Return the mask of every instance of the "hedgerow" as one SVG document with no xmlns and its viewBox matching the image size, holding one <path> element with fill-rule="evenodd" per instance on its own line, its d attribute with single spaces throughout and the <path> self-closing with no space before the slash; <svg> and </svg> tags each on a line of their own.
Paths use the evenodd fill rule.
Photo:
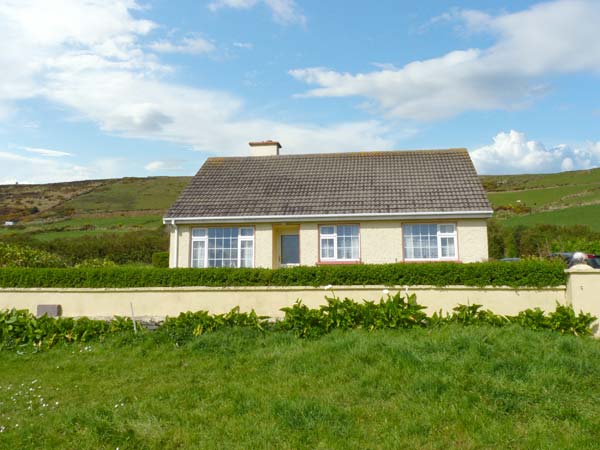
<svg viewBox="0 0 600 450">
<path fill-rule="evenodd" d="M 60 269 L 42 268 L 38 269 L 18 268 L 0 268 L 0 288 L 28 288 L 39 287 L 72 288 L 112 288 L 200 286 L 219 287 L 264 286 L 314 286 L 337 285 L 371 285 L 402 286 L 429 285 L 439 287 L 453 285 L 475 286 L 546 287 L 558 286 L 566 283 L 565 265 L 560 261 L 525 260 L 511 263 L 499 262 L 472 263 L 466 264 L 448 263 L 363 265 L 319 266 L 305 266 L 278 269 L 218 268 L 196 269 L 172 269 L 137 267 L 85 267 Z"/>
<path fill-rule="evenodd" d="M 31 268 L 54 267 L 67 267 L 66 261 L 61 257 L 43 250 L 36 249 L 0 242 L 0 267 L 27 267 Z"/>
</svg>

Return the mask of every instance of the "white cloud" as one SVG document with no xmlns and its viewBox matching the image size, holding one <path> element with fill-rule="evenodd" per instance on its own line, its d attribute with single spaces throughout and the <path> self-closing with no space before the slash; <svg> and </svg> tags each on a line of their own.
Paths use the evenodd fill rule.
<svg viewBox="0 0 600 450">
<path fill-rule="evenodd" d="M 345 73 L 318 67 L 292 70 L 290 74 L 297 79 L 317 87 L 308 91 L 304 96 L 315 97 L 340 97 L 355 96 L 367 99 L 371 108 L 390 117 L 423 120 L 446 118 L 471 110 L 511 109 L 522 107 L 545 91 L 542 77 L 552 74 L 583 72 L 600 73 L 600 41 L 597 37 L 597 28 L 600 21 L 600 3 L 596 0 L 559 0 L 536 5 L 527 10 L 493 17 L 478 11 L 454 11 L 449 17 L 459 20 L 469 32 L 487 32 L 496 37 L 495 44 L 485 49 L 475 48 L 453 51 L 437 58 L 412 62 L 399 69 L 388 68 L 366 73 Z"/>
<path fill-rule="evenodd" d="M 144 166 L 146 170 L 151 172 L 166 171 L 175 171 L 182 170 L 183 166 L 183 161 L 179 160 L 156 160 L 158 161 L 153 161 Z"/>
<path fill-rule="evenodd" d="M 51 158 L 30 157 L 8 152 L 0 151 L 0 166 L 7 166 L 11 169 L 5 172 L 0 170 L 0 184 L 29 183 L 42 183 L 66 181 L 92 179 L 97 172 L 87 167 L 75 164 L 63 163 L 62 161 Z"/>
<path fill-rule="evenodd" d="M 42 148 L 23 147 L 24 150 L 28 152 L 38 154 L 43 156 L 52 157 L 56 157 L 73 156 L 73 154 L 68 152 L 54 150 Z"/>
<path fill-rule="evenodd" d="M 142 41 L 149 31 L 160 27 L 151 22 L 134 18 L 131 14 L 138 6 L 131 0 L 58 0 L 50 7 L 45 0 L 0 1 L 0 85 L 0 112 L 17 107 L 20 100 L 31 98 L 42 98 L 67 110 L 68 114 L 95 122 L 104 131 L 128 137 L 161 140 L 183 144 L 196 150 L 223 155 L 248 154 L 247 141 L 271 138 L 281 140 L 286 152 L 361 150 L 374 148 L 390 149 L 399 136 L 413 131 L 399 131 L 376 120 L 340 123 L 324 126 L 307 123 L 287 123 L 275 117 L 248 118 L 242 101 L 229 93 L 175 84 L 167 80 L 172 68 L 161 63 L 155 54 L 146 51 Z M 42 162 L 50 158 L 32 160 L 30 170 L 14 171 L 10 165 L 0 166 L 0 178 L 36 181 L 118 176 L 134 170 L 124 162 L 110 159 L 95 161 L 92 170 L 82 166 L 52 163 L 48 172 Z"/>
<path fill-rule="evenodd" d="M 213 52 L 216 47 L 211 41 L 199 37 L 193 38 L 188 38 L 182 39 L 181 43 L 177 44 L 167 40 L 160 40 L 152 43 L 148 46 L 153 50 L 162 53 L 173 53 L 190 54 L 195 55 Z"/>
<path fill-rule="evenodd" d="M 299 9 L 294 0 L 214 0 L 207 6 L 213 12 L 223 8 L 244 9 L 249 9 L 254 7 L 259 4 L 264 3 L 271 11 L 273 15 L 273 19 L 280 24 L 297 24 L 304 25 L 306 22 L 306 18 Z"/>
<path fill-rule="evenodd" d="M 500 132 L 493 139 L 493 143 L 476 149 L 470 152 L 473 161 L 479 173 L 486 174 L 504 174 L 527 173 L 554 172 L 573 170 L 587 169 L 600 166 L 600 142 L 588 142 L 582 146 L 573 146 L 561 144 L 549 148 L 541 142 L 527 139 L 524 133 L 512 130 L 508 132 Z"/>
<path fill-rule="evenodd" d="M 233 45 L 234 47 L 251 50 L 254 47 L 252 43 L 246 42 L 234 42 Z"/>
</svg>

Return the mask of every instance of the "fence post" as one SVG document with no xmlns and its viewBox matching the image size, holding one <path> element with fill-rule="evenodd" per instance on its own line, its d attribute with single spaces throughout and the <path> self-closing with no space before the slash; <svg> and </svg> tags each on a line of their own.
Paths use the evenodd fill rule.
<svg viewBox="0 0 600 450">
<path fill-rule="evenodd" d="M 594 269 L 587 265 L 583 264 L 579 264 L 565 270 L 568 275 L 566 294 L 566 303 L 571 305 L 576 313 L 583 312 L 592 314 L 600 319 L 600 269 Z M 600 338 L 600 322 L 597 320 L 592 326 L 595 336 Z"/>
</svg>

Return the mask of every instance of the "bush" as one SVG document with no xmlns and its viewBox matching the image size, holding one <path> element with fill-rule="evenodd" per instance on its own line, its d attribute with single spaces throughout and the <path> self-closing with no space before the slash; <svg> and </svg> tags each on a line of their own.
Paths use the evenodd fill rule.
<svg viewBox="0 0 600 450">
<path fill-rule="evenodd" d="M 118 264 L 141 263 L 152 264 L 152 255 L 156 252 L 168 250 L 168 237 L 162 230 L 156 231 L 141 231 L 120 233 L 106 233 L 101 235 L 87 236 L 72 238 L 61 238 L 46 242 L 39 242 L 35 244 L 38 248 L 60 255 L 76 264 L 89 259 L 108 259 Z"/>
<path fill-rule="evenodd" d="M 453 323 L 465 326 L 490 325 L 499 327 L 514 324 L 535 330 L 550 330 L 578 336 L 587 336 L 592 334 L 591 325 L 597 318 L 585 313 L 576 314 L 571 306 L 564 306 L 557 303 L 556 310 L 548 315 L 539 309 L 520 312 L 517 316 L 506 316 L 498 315 L 488 310 L 481 310 L 481 305 L 457 305 L 450 314 L 443 315 L 435 313 L 429 318 L 422 310 L 426 308 L 417 303 L 415 293 L 404 298 L 398 292 L 395 296 L 388 295 L 387 299 L 382 299 L 377 303 L 371 302 L 357 303 L 348 298 L 341 300 L 336 297 L 326 297 L 327 304 L 317 309 L 310 309 L 299 301 L 294 306 L 281 309 L 285 314 L 284 320 L 277 325 L 279 329 L 293 331 L 297 337 L 306 338 L 318 337 L 335 329 L 347 330 L 359 328 L 370 330 L 440 326 Z"/>
<path fill-rule="evenodd" d="M 383 285 L 394 286 L 431 285 L 439 287 L 451 285 L 533 287 L 559 286 L 567 283 L 562 261 L 524 260 L 512 263 L 492 262 L 463 264 L 453 263 L 399 264 L 369 265 L 310 266 L 276 269 L 217 268 L 197 269 L 170 269 L 134 267 L 48 269 L 0 268 L 0 287 L 10 288 L 53 287 L 104 288 L 207 286 L 219 287 L 236 286 L 312 286 L 339 285 Z"/>
<path fill-rule="evenodd" d="M 285 312 L 285 318 L 279 325 L 280 329 L 293 331 L 297 337 L 315 337 L 329 332 L 335 329 L 350 329 L 361 328 L 371 331 L 376 329 L 421 327 L 427 324 L 427 315 L 422 311 L 425 307 L 417 304 L 415 293 L 403 298 L 399 292 L 393 296 L 389 296 L 378 303 L 368 301 L 359 303 L 347 298 L 341 300 L 336 297 L 326 297 L 327 305 L 323 305 L 318 309 L 310 309 L 299 301 L 294 306 L 281 309 Z"/>
<path fill-rule="evenodd" d="M 27 344 L 33 345 L 39 348 L 49 348 L 59 343 L 84 342 L 100 338 L 106 335 L 123 332 L 133 332 L 133 324 L 130 318 L 116 317 L 112 321 L 92 320 L 84 317 L 79 319 L 67 318 L 53 318 L 46 316 L 37 318 L 27 310 L 19 310 L 13 309 L 0 311 L 0 346 L 11 347 Z"/>
<path fill-rule="evenodd" d="M 152 256 L 152 264 L 154 267 L 161 268 L 168 268 L 169 266 L 169 252 L 155 252 Z"/>
<path fill-rule="evenodd" d="M 75 265 L 76 268 L 94 268 L 111 267 L 115 267 L 116 263 L 108 259 L 104 258 L 93 258 L 91 259 L 87 259 L 80 263 Z"/>
<path fill-rule="evenodd" d="M 9 267 L 38 268 L 45 267 L 49 268 L 66 267 L 66 261 L 59 256 L 45 251 L 11 244 L 7 244 L 0 242 L 0 267 Z"/>
</svg>

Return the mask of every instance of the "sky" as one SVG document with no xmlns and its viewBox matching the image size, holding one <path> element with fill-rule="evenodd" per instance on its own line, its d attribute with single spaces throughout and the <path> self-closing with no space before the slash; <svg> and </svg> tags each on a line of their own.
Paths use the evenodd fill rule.
<svg viewBox="0 0 600 450">
<path fill-rule="evenodd" d="M 282 143 L 281 154 L 297 153 L 467 147 L 480 174 L 538 173 L 592 168 L 600 166 L 600 0 L 506 1 L 379 0 L 375 2 L 331 0 L 0 0 L 0 184 L 52 182 L 132 176 L 193 175 L 207 157 L 249 155 L 248 142 L 272 139 Z"/>
</svg>

